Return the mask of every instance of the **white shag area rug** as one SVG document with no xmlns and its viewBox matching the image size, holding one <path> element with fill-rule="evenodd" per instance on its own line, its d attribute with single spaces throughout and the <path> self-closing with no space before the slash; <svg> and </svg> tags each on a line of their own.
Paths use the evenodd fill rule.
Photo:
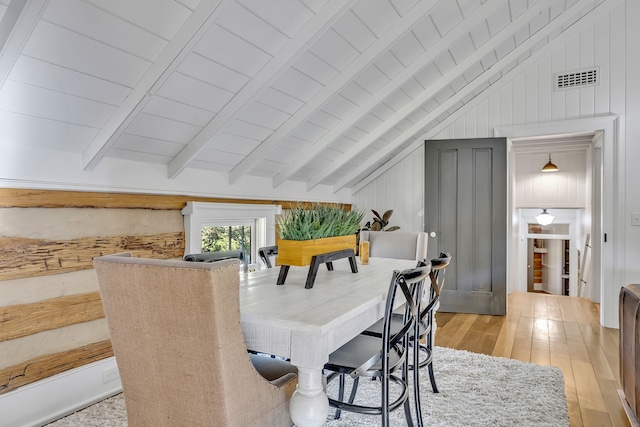
<svg viewBox="0 0 640 427">
<path fill-rule="evenodd" d="M 432 393 L 427 369 L 420 369 L 421 403 L 425 425 L 448 427 L 465 426 L 492 427 L 509 426 L 561 427 L 569 425 L 568 413 L 562 371 L 556 367 L 543 366 L 452 349 L 436 347 L 434 354 L 434 367 L 439 393 Z M 127 427 L 124 395 L 119 394 L 48 425 L 50 427 Z M 334 409 L 331 407 L 327 427 L 343 427 L 376 426 L 381 424 L 379 417 L 343 412 L 339 420 L 333 420 Z M 361 378 L 356 402 L 377 404 L 380 383 Z M 390 425 L 395 426 L 406 426 L 404 411 L 400 408 L 392 413 Z M 337 380 L 328 385 L 327 393 L 331 396 L 336 396 Z"/>
</svg>

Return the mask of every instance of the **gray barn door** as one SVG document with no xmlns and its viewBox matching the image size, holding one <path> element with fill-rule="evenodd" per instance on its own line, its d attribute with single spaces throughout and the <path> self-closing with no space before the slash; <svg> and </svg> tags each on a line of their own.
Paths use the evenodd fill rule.
<svg viewBox="0 0 640 427">
<path fill-rule="evenodd" d="M 487 139 L 445 140 L 429 140 L 425 142 L 425 231 L 435 231 L 438 235 L 429 242 L 429 257 L 433 258 L 441 252 L 451 252 L 453 259 L 446 271 L 445 285 L 441 295 L 440 311 L 502 315 L 506 314 L 507 185 L 507 167 L 506 138 L 491 138 Z"/>
</svg>

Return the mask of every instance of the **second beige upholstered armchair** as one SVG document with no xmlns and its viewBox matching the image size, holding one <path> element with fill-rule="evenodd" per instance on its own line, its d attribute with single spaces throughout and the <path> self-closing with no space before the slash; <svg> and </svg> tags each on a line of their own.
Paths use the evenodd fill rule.
<svg viewBox="0 0 640 427">
<path fill-rule="evenodd" d="M 374 257 L 405 259 L 420 261 L 427 259 L 428 233 L 424 232 L 416 232 L 394 231 L 390 232 L 362 230 L 360 237 L 360 241 L 369 241 L 369 256 Z"/>
</svg>

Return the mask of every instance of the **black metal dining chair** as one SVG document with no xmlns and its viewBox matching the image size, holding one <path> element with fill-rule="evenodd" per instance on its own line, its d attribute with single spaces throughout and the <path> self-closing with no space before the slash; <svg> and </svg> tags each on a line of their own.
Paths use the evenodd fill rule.
<svg viewBox="0 0 640 427">
<path fill-rule="evenodd" d="M 423 354 L 423 356 L 418 364 L 419 368 L 427 367 L 433 392 L 438 393 L 433 366 L 434 333 L 435 331 L 435 311 L 439 306 L 439 301 L 440 293 L 444 285 L 445 274 L 445 270 L 451 261 L 451 253 L 441 253 L 439 258 L 431 259 L 431 269 L 429 275 L 430 281 L 430 286 L 425 286 L 425 297 L 421 302 L 420 306 L 419 325 L 419 349 Z M 381 337 L 384 325 L 383 318 L 363 332 L 364 335 L 377 337 Z M 398 313 L 394 313 L 392 317 L 392 331 L 398 330 L 402 324 L 402 315 Z"/>
<path fill-rule="evenodd" d="M 389 413 L 403 405 L 408 425 L 413 426 L 409 396 L 408 365 L 418 365 L 419 358 L 418 353 L 419 310 L 425 281 L 430 271 L 430 264 L 422 262 L 420 267 L 399 271 L 394 271 L 388 292 L 382 326 L 382 333 L 380 337 L 360 334 L 331 354 L 325 368 L 328 382 L 336 379 L 340 380 L 337 399 L 329 398 L 329 405 L 337 409 L 336 418 L 340 417 L 340 411 L 346 411 L 381 416 L 383 427 L 389 426 Z M 380 379 L 381 386 L 380 405 L 370 406 L 353 404 L 358 383 L 360 377 Z M 414 406 L 417 425 L 423 426 L 420 402 L 418 371 L 414 369 L 412 378 Z M 344 375 L 350 375 L 354 380 L 351 394 L 348 400 L 344 401 Z M 401 322 L 394 321 L 394 311 L 398 298 L 404 298 L 405 302 L 397 313 L 401 312 Z M 391 402 L 390 395 L 390 382 L 397 384 L 400 389 L 400 395 Z"/>
</svg>

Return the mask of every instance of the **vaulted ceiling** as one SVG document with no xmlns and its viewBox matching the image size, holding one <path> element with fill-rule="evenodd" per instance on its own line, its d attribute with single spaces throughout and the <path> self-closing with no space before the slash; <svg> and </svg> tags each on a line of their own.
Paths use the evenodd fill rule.
<svg viewBox="0 0 640 427">
<path fill-rule="evenodd" d="M 589 19 L 606 0 L 134 0 L 0 0 L 0 46 L 0 145 L 10 144 L 82 154 L 82 170 L 92 171 L 106 156 L 165 165 L 168 178 L 178 177 L 187 167 L 227 173 L 230 184 L 247 174 L 266 178 L 276 187 L 289 180 L 306 182 L 308 190 L 325 183 L 336 191 L 353 186 L 473 99 L 502 81 L 512 69 L 582 19 Z"/>
</svg>

